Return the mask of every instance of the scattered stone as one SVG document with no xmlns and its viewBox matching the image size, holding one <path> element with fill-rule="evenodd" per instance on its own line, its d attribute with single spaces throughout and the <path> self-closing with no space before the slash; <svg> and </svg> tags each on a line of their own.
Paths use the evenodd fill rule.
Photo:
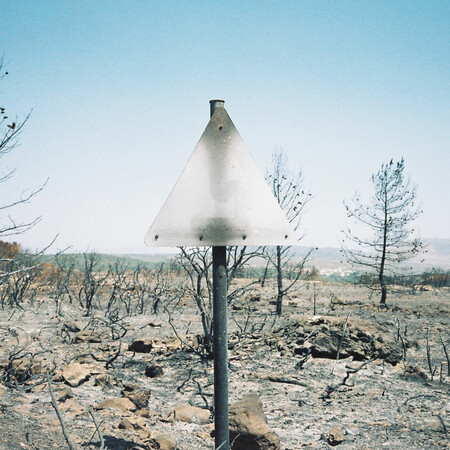
<svg viewBox="0 0 450 450">
<path fill-rule="evenodd" d="M 59 392 L 56 399 L 57 399 L 58 402 L 64 402 L 68 399 L 73 398 L 74 396 L 72 389 L 69 387 L 65 387 L 63 390 L 59 391 Z"/>
<path fill-rule="evenodd" d="M 202 337 L 199 335 L 188 334 L 186 335 L 181 335 L 179 339 L 176 335 L 163 338 L 159 338 L 157 337 L 153 338 L 152 343 L 153 347 L 151 352 L 157 355 L 162 355 L 167 356 L 168 354 L 172 354 L 182 349 L 185 344 L 190 347 L 197 348 L 202 340 Z"/>
<path fill-rule="evenodd" d="M 155 365 L 150 365 L 149 367 L 148 365 L 145 371 L 145 374 L 147 377 L 154 378 L 162 375 L 163 373 L 163 369 L 161 366 Z"/>
<path fill-rule="evenodd" d="M 138 353 L 150 353 L 153 347 L 152 339 L 148 338 L 144 339 L 142 339 L 134 340 L 128 347 L 128 351 L 132 351 Z"/>
<path fill-rule="evenodd" d="M 209 430 L 210 431 L 204 430 L 202 430 L 196 433 L 196 435 L 201 439 L 204 441 L 209 441 L 207 440 L 211 439 L 211 431 Z"/>
<path fill-rule="evenodd" d="M 389 331 L 385 330 L 382 326 L 358 319 L 348 319 L 344 334 L 345 319 L 331 316 L 316 316 L 312 318 L 301 316 L 293 316 L 288 323 L 276 331 L 274 338 L 279 337 L 284 346 L 281 350 L 274 340 L 272 345 L 276 346 L 279 351 L 286 350 L 291 342 L 293 343 L 293 354 L 304 355 L 311 353 L 313 357 L 336 359 L 337 349 L 340 348 L 340 358 L 346 358 L 350 356 L 359 361 L 379 358 L 394 365 L 402 361 L 402 349 Z"/>
<path fill-rule="evenodd" d="M 116 382 L 109 374 L 105 373 L 101 373 L 94 377 L 94 385 L 108 388 L 112 388 L 114 386 L 118 384 Z"/>
<path fill-rule="evenodd" d="M 166 355 L 170 353 L 174 353 L 176 351 L 181 349 L 182 345 L 179 339 L 174 336 L 161 339 L 156 337 L 153 341 L 155 352 L 158 354 Z"/>
<path fill-rule="evenodd" d="M 72 321 L 68 321 L 63 324 L 63 328 L 70 332 L 78 332 L 81 330 L 79 326 L 74 322 Z"/>
<path fill-rule="evenodd" d="M 91 368 L 87 365 L 74 362 L 62 368 L 58 371 L 56 379 L 60 379 L 60 378 L 72 387 L 76 387 L 83 383 L 89 379 L 91 374 Z"/>
<path fill-rule="evenodd" d="M 177 447 L 176 440 L 169 434 L 152 431 L 148 435 L 146 439 L 146 443 L 148 444 L 150 450 L 175 450 Z"/>
<path fill-rule="evenodd" d="M 427 380 L 428 378 L 427 372 L 423 369 L 419 367 L 410 365 L 405 366 L 407 367 L 402 368 L 403 376 L 413 379 L 420 380 Z"/>
<path fill-rule="evenodd" d="M 121 394 L 130 400 L 136 405 L 137 409 L 143 409 L 148 407 L 148 403 L 152 392 L 148 389 L 139 389 L 129 390 L 123 389 Z"/>
<path fill-rule="evenodd" d="M 136 390 L 139 389 L 139 385 L 135 383 L 130 383 L 125 381 L 124 380 L 123 385 L 122 393 L 127 392 L 131 392 Z"/>
<path fill-rule="evenodd" d="M 231 405 L 229 411 L 230 435 L 230 441 L 234 441 L 233 450 L 276 450 L 280 449 L 280 440 L 277 434 L 268 426 L 266 417 L 262 408 L 262 403 L 259 396 L 252 394 Z"/>
<path fill-rule="evenodd" d="M 119 423 L 118 427 L 119 429 L 134 430 L 143 430 L 145 427 L 145 419 L 141 417 L 135 416 L 131 416 L 133 417 L 125 418 Z"/>
<path fill-rule="evenodd" d="M 434 288 L 430 285 L 421 285 L 420 288 L 420 290 L 426 292 L 430 292 L 434 291 Z"/>
<path fill-rule="evenodd" d="M 75 343 L 99 343 L 101 342 L 100 335 L 94 331 L 92 330 L 84 330 L 79 332 L 74 336 L 73 341 Z"/>
<path fill-rule="evenodd" d="M 121 429 L 130 430 L 134 430 L 134 428 L 129 419 L 125 418 L 119 423 L 118 428 Z"/>
<path fill-rule="evenodd" d="M 312 344 L 308 341 L 304 341 L 302 344 L 302 345 L 294 347 L 294 352 L 295 354 L 303 356 L 308 355 L 311 353 L 314 346 L 313 344 Z"/>
<path fill-rule="evenodd" d="M 327 441 L 331 446 L 336 446 L 342 443 L 344 439 L 344 434 L 342 430 L 339 428 L 335 427 L 330 430 L 328 434 Z"/>
<path fill-rule="evenodd" d="M 120 398 L 114 398 L 106 400 L 96 405 L 95 408 L 96 410 L 113 409 L 123 411 L 134 411 L 137 409 L 135 404 L 131 400 L 127 398 L 122 397 Z"/>
<path fill-rule="evenodd" d="M 210 419 L 210 412 L 209 410 L 193 406 L 186 404 L 181 404 L 176 406 L 171 414 L 175 420 L 190 423 L 194 423 L 202 425 L 209 423 Z"/>
<path fill-rule="evenodd" d="M 444 431 L 444 427 L 441 421 L 437 419 L 435 420 L 430 422 L 426 422 L 418 426 L 417 430 L 420 431 L 424 431 L 431 432 L 429 431 L 435 432 L 439 432 Z"/>
</svg>

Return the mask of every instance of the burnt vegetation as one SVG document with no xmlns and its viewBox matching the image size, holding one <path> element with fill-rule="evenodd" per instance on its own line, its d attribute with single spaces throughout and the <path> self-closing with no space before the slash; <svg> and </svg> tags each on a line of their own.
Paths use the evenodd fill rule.
<svg viewBox="0 0 450 450">
<path fill-rule="evenodd" d="M 57 400 L 69 383 L 79 404 L 98 404 L 104 396 L 125 398 L 138 403 L 144 409 L 160 409 L 159 419 L 152 419 L 153 426 L 165 427 L 164 405 L 175 395 L 194 407 L 213 412 L 211 368 L 211 257 L 208 249 L 182 249 L 176 257 L 159 264 L 92 253 L 43 256 L 26 270 L 10 272 L 0 285 L 2 352 L 0 364 L 1 382 L 11 397 L 24 392 L 46 392 L 52 387 L 49 414 L 56 407 L 64 425 L 61 439 L 69 440 L 74 449 L 80 446 L 73 428 L 81 419 L 75 419 L 65 407 L 65 401 Z M 445 442 L 447 420 L 436 398 L 448 389 L 449 376 L 448 355 L 448 272 L 435 270 L 391 280 L 391 302 L 385 307 L 376 306 L 359 283 L 329 281 L 315 268 L 305 266 L 300 288 L 285 298 L 282 316 L 277 311 L 278 274 L 276 270 L 268 271 L 258 249 L 229 248 L 228 261 L 231 272 L 228 303 L 230 330 L 229 342 L 232 397 L 237 399 L 246 382 L 256 383 L 276 397 L 273 401 L 295 401 L 304 408 L 330 408 L 342 401 L 354 404 L 367 386 L 379 386 L 387 376 L 403 387 L 391 395 L 399 395 L 406 411 L 419 402 L 440 424 L 417 434 L 425 442 Z M 104 410 L 90 410 L 87 405 L 82 417 L 90 431 L 84 438 L 84 445 L 100 433 L 106 441 L 120 438 L 152 448 L 148 439 L 105 421 Z M 30 257 L 17 244 L 1 241 L 0 246 L 3 266 L 11 259 Z M 281 434 L 288 433 L 289 442 L 295 442 L 295 430 L 287 423 L 279 422 L 269 410 L 272 426 Z M 392 409 L 390 389 L 386 384 L 376 403 Z M 136 379 L 154 393 L 142 400 L 136 387 L 126 387 Z M 87 400 L 84 388 L 92 384 L 101 387 L 98 399 Z M 69 370 L 87 371 L 78 379 L 72 379 Z M 194 439 L 192 448 L 211 448 L 212 437 L 210 442 L 203 447 Z M 37 326 L 23 322 L 30 313 Z M 295 410 L 286 410 L 286 415 L 297 421 Z M 401 433 L 392 425 L 389 434 L 400 437 Z M 349 435 L 345 439 L 355 442 L 369 442 Z M 284 282 L 289 283 L 289 272 L 284 272 Z M 99 438 L 94 438 L 89 445 L 99 445 Z M 269 394 L 264 404 L 273 405 Z"/>
</svg>

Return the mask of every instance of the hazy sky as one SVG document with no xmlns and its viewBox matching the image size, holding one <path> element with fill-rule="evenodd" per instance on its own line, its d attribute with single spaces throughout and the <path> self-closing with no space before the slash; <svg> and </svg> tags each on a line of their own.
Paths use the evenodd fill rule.
<svg viewBox="0 0 450 450">
<path fill-rule="evenodd" d="M 446 1 L 46 1 L 0 1 L 1 49 L 10 75 L 0 81 L 0 106 L 7 107 L 11 117 L 22 118 L 33 109 L 18 149 L 0 161 L 1 171 L 17 167 L 15 178 L 1 186 L 0 204 L 17 198 L 24 189 L 39 187 L 49 176 L 48 186 L 33 202 L 10 213 L 19 221 L 43 215 L 41 223 L 18 240 L 31 249 L 42 247 L 59 233 L 55 249 L 73 245 L 73 250 L 95 250 L 103 252 L 150 252 L 142 240 L 181 172 L 209 120 L 209 99 L 224 98 L 226 109 L 263 173 L 270 162 L 273 149 L 283 147 L 293 171 L 301 168 L 314 196 L 304 216 L 305 245 L 339 246 L 339 231 L 347 224 L 342 201 L 351 198 L 356 190 L 368 195 L 371 189 L 370 176 L 385 162 L 405 156 L 407 173 L 417 185 L 424 212 L 416 227 L 423 238 L 450 238 L 450 66 L 450 2 Z"/>
</svg>

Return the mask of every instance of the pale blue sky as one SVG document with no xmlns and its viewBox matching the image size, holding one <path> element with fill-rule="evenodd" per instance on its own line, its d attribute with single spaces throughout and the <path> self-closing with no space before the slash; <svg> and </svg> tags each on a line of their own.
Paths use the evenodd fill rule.
<svg viewBox="0 0 450 450">
<path fill-rule="evenodd" d="M 450 238 L 449 178 L 450 158 L 450 3 L 446 1 L 227 1 L 0 1 L 1 48 L 10 74 L 0 82 L 0 104 L 21 118 L 33 107 L 33 114 L 21 138 L 21 148 L 0 161 L 1 169 L 17 167 L 15 179 L 2 186 L 0 202 L 19 196 L 23 189 L 37 187 L 49 176 L 49 184 L 33 203 L 13 213 L 18 219 L 44 215 L 40 224 L 19 239 L 28 248 L 42 247 L 58 232 L 57 248 L 73 245 L 75 250 L 96 250 L 104 252 L 149 252 L 142 239 L 183 168 L 209 120 L 209 99 L 223 98 L 229 114 L 263 173 L 275 148 L 284 147 L 293 170 L 301 168 L 314 196 L 304 217 L 305 245 L 338 246 L 339 231 L 347 224 L 342 203 L 356 192 L 370 193 L 370 176 L 385 162 L 405 156 L 407 174 L 418 184 L 424 212 L 416 227 L 424 238 Z"/>
</svg>

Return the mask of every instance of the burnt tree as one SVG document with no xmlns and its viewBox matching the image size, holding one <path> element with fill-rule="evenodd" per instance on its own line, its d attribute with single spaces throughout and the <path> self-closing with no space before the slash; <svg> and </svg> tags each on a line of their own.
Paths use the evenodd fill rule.
<svg viewBox="0 0 450 450">
<path fill-rule="evenodd" d="M 266 179 L 270 186 L 273 194 L 295 231 L 299 230 L 301 221 L 305 206 L 312 197 L 310 192 L 305 186 L 304 179 L 302 171 L 295 172 L 291 172 L 288 167 L 287 155 L 281 150 L 273 152 L 272 159 L 272 164 L 269 171 L 266 175 Z M 295 260 L 295 254 L 290 246 L 277 246 L 275 247 L 265 247 L 264 254 L 267 260 L 267 267 L 275 268 L 277 287 L 276 314 L 281 315 L 283 298 L 294 289 L 297 282 L 305 276 L 305 263 L 314 249 L 309 250 L 306 255 L 299 260 Z M 288 270 L 292 271 L 286 283 L 282 274 Z"/>
<path fill-rule="evenodd" d="M 401 263 L 413 258 L 422 251 L 423 245 L 420 239 L 413 237 L 415 231 L 410 225 L 422 212 L 417 202 L 417 187 L 405 178 L 404 172 L 405 166 L 404 158 L 397 162 L 391 161 L 386 164 L 382 164 L 380 170 L 372 175 L 371 179 L 374 190 L 374 194 L 369 203 L 363 203 L 356 193 L 351 205 L 344 202 L 348 218 L 353 219 L 354 223 L 361 225 L 368 231 L 355 233 L 349 228 L 344 231 L 344 238 L 341 250 L 347 261 L 351 265 L 365 270 L 368 283 L 381 291 L 380 305 L 385 305 L 387 296 L 389 276 L 395 275 L 401 269 Z"/>
</svg>

